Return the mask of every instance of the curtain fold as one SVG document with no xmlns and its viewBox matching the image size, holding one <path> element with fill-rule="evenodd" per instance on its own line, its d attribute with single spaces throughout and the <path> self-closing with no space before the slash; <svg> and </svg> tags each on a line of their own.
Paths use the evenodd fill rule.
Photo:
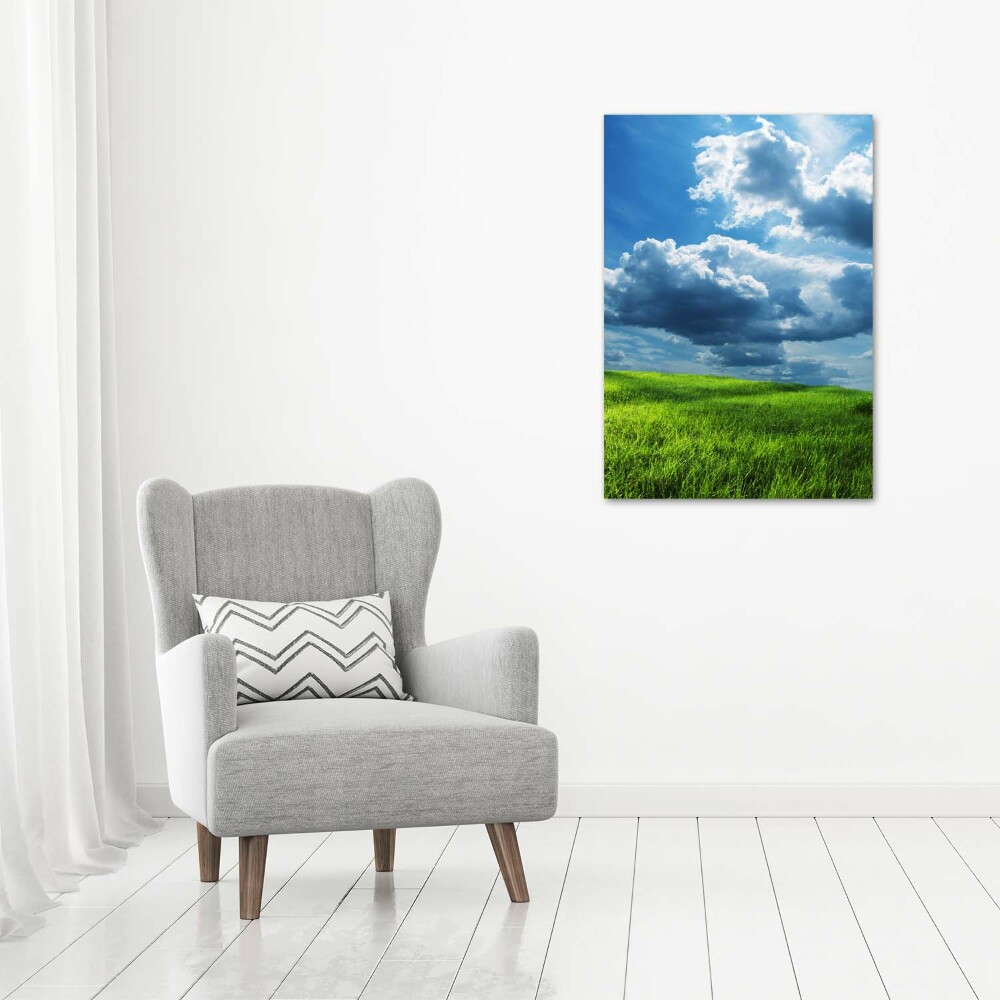
<svg viewBox="0 0 1000 1000">
<path fill-rule="evenodd" d="M 117 443 L 105 0 L 6 0 L 0 7 L 0 122 L 6 142 L 0 156 L 0 636 L 0 936 L 31 932 L 54 891 L 70 891 L 82 875 L 113 871 L 125 861 L 125 849 L 159 826 L 136 805 Z"/>
</svg>

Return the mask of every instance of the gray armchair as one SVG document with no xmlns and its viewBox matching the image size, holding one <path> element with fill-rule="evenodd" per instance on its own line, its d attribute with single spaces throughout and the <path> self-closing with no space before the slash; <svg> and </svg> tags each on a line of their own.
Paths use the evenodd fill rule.
<svg viewBox="0 0 1000 1000">
<path fill-rule="evenodd" d="M 512 902 L 529 899 L 513 823 L 550 818 L 556 810 L 557 748 L 554 734 L 537 726 L 538 640 L 529 628 L 500 628 L 426 646 L 424 632 L 425 603 L 440 539 L 440 509 L 432 488 L 417 479 L 394 480 L 369 494 L 322 487 L 262 486 L 217 490 L 194 495 L 168 479 L 144 482 L 138 496 L 139 533 L 155 617 L 158 676 L 170 792 L 175 803 L 197 820 L 201 878 L 218 881 L 221 836 L 240 837 L 240 917 L 259 917 L 268 834 L 373 828 L 376 869 L 392 871 L 396 829 L 405 827 L 485 823 Z M 390 592 L 396 655 L 411 702 L 356 698 L 268 702 L 237 707 L 235 653 L 230 639 L 201 631 L 193 593 L 282 602 L 352 597 L 379 591 Z"/>
</svg>

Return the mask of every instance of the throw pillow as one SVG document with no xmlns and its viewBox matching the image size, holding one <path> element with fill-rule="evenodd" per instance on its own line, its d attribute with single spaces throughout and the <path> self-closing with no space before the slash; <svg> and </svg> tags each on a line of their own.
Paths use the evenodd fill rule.
<svg viewBox="0 0 1000 1000">
<path fill-rule="evenodd" d="M 413 700 L 404 692 L 401 675 L 396 665 L 389 594 L 385 593 L 341 600 L 277 603 L 193 594 L 204 631 L 225 635 L 232 640 L 237 657 L 237 704 L 312 698 L 365 697 Z"/>
</svg>

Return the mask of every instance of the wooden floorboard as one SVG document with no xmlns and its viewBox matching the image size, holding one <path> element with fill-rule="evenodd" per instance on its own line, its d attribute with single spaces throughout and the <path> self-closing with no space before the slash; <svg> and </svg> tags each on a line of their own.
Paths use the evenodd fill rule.
<svg viewBox="0 0 1000 1000">
<path fill-rule="evenodd" d="M 920 899 L 979 1000 L 1000 1000 L 1000 909 L 937 825 L 931 819 L 881 819 L 879 826 Z"/>
<path fill-rule="evenodd" d="M 585 818 L 580 822 L 539 986 L 538 996 L 547 1000 L 574 1000 L 583 996 L 595 1000 L 621 1000 L 625 976 L 638 820 Z"/>
<path fill-rule="evenodd" d="M 562 819 L 520 826 L 518 835 L 531 902 L 511 904 L 484 826 L 398 831 L 395 873 L 374 872 L 372 832 L 278 836 L 270 840 L 260 921 L 240 921 L 235 839 L 223 840 L 220 882 L 200 883 L 193 822 L 175 819 L 134 849 L 121 872 L 83 880 L 78 891 L 59 895 L 37 934 L 0 943 L 0 996 L 25 1000 L 374 1000 L 406 996 L 407 1000 L 604 1000 L 1000 1000 L 1000 825 L 988 818 L 954 819 Z"/>
<path fill-rule="evenodd" d="M 525 823 L 519 827 L 518 836 L 531 898 L 530 904 L 511 904 L 502 879 L 496 882 L 462 962 L 461 968 L 448 1000 L 534 1000 L 560 900 L 579 821 L 572 819 L 556 819 L 545 823 Z"/>
<path fill-rule="evenodd" d="M 696 819 L 643 818 L 639 824 L 624 1000 L 661 1000 L 666 977 L 674 994 L 687 1000 L 711 1000 L 712 995 L 698 827 Z"/>
<path fill-rule="evenodd" d="M 819 825 L 880 972 L 891 1000 L 973 1000 L 976 996 L 873 819 L 819 819 Z"/>
<path fill-rule="evenodd" d="M 374 861 L 373 838 L 369 831 L 332 833 L 270 900 L 266 901 L 262 907 L 262 913 L 268 916 L 318 916 L 329 917 Z"/>
<path fill-rule="evenodd" d="M 44 913 L 45 926 L 29 937 L 8 939 L 0 943 L 0 997 L 5 997 L 32 977 L 108 916 L 121 904 L 181 856 L 190 852 L 194 839 L 194 821 L 187 819 L 167 819 L 160 831 L 146 838 L 129 852 L 127 864 L 117 872 L 108 875 L 83 879 L 75 890 L 59 894 L 54 898 L 58 905 Z"/>
<path fill-rule="evenodd" d="M 344 899 L 316 937 L 310 943 L 275 993 L 278 1000 L 346 1000 L 360 996 L 419 893 L 418 889 L 401 889 L 379 886 L 354 888 Z"/>
<path fill-rule="evenodd" d="M 361 996 L 366 1000 L 394 1000 L 401 995 L 401 984 L 405 984 L 405 994 L 414 1000 L 445 1000 L 450 990 L 494 886 L 499 878 L 499 871 L 485 828 L 480 826 L 463 826 L 456 831 L 424 884 Z"/>
<path fill-rule="evenodd" d="M 222 868 L 225 873 L 217 884 L 203 884 L 207 891 L 111 981 L 99 995 L 102 1000 L 168 1000 L 183 995 L 208 973 L 251 924 L 239 919 L 238 873 L 235 866 L 237 845 L 235 838 L 225 838 L 222 847 Z M 323 833 L 272 837 L 270 842 L 263 891 L 263 905 L 267 904 L 322 845 L 327 837 Z"/>
<path fill-rule="evenodd" d="M 939 828 L 997 905 L 1000 906 L 1000 828 L 994 820 L 983 818 L 948 818 L 935 820 Z"/>
<path fill-rule="evenodd" d="M 371 864 L 302 955 L 274 995 L 291 1000 L 327 1000 L 332 997 L 342 1000 L 359 997 L 373 975 L 383 956 L 454 833 L 454 828 L 432 828 L 425 830 L 403 830 L 398 832 L 396 872 L 376 873 Z M 397 879 L 407 887 L 399 887 Z"/>
<path fill-rule="evenodd" d="M 862 932 L 815 821 L 811 819 L 762 819 L 758 822 L 797 980 L 802 996 L 814 1000 L 886 1000 L 887 993 Z"/>
<path fill-rule="evenodd" d="M 703 819 L 699 823 L 704 879 L 709 951 L 715 1000 L 746 1000 L 750 988 L 754 995 L 771 1000 L 798 1000 L 799 994 L 779 910 L 757 824 L 754 819 Z M 753 969 L 752 981 L 748 984 L 748 972 Z"/>
</svg>

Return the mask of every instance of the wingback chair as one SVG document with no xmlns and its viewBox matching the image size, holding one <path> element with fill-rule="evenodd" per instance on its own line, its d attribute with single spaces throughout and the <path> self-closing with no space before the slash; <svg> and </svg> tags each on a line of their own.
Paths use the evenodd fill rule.
<svg viewBox="0 0 1000 1000">
<path fill-rule="evenodd" d="M 218 881 L 221 837 L 239 836 L 240 918 L 259 918 L 268 834 L 373 829 L 376 870 L 392 871 L 397 828 L 485 823 L 511 901 L 526 902 L 528 896 L 514 822 L 548 819 L 556 811 L 557 745 L 554 734 L 537 725 L 538 640 L 530 628 L 514 627 L 490 630 L 427 646 L 424 631 L 425 604 L 440 539 L 440 508 L 434 490 L 418 479 L 395 480 L 367 494 L 340 489 L 304 486 L 250 486 L 191 494 L 173 480 L 155 479 L 142 484 L 138 496 L 139 535 L 154 610 L 158 677 L 170 793 L 175 804 L 197 820 L 201 880 Z M 232 642 L 223 635 L 202 633 L 194 593 L 276 602 L 340 599 L 384 591 L 390 595 L 396 656 L 411 702 L 370 698 L 338 698 L 237 705 L 236 659 Z"/>
</svg>

